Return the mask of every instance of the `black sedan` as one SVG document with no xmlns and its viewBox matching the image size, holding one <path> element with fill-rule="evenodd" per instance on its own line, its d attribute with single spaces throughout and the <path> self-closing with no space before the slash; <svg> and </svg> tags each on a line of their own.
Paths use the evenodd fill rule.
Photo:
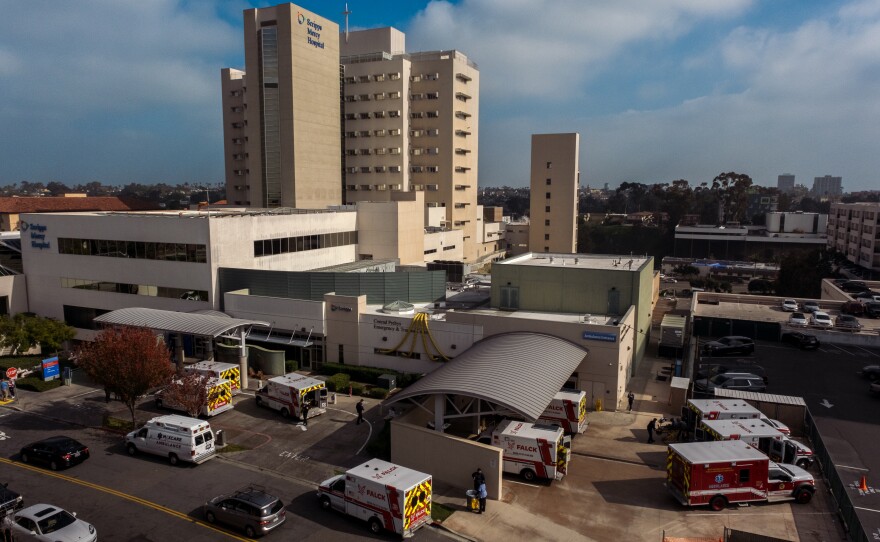
<svg viewBox="0 0 880 542">
<path fill-rule="evenodd" d="M 89 458 L 89 448 L 72 438 L 64 436 L 54 436 L 28 445 L 21 449 L 20 458 L 23 463 L 41 463 L 53 470 L 69 467 L 82 462 Z"/>
<path fill-rule="evenodd" d="M 808 333 L 797 331 L 791 331 L 782 334 L 781 338 L 781 342 L 793 345 L 805 350 L 814 350 L 820 348 L 820 342 L 816 336 Z"/>
</svg>

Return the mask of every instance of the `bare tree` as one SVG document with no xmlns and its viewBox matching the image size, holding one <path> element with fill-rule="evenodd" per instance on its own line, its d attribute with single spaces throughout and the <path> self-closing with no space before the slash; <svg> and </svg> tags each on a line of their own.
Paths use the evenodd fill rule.
<svg viewBox="0 0 880 542">
<path fill-rule="evenodd" d="M 104 386 L 106 390 L 115 392 L 130 411 L 133 425 L 136 425 L 135 410 L 137 399 L 153 388 L 167 382 L 173 372 L 170 354 L 163 340 L 149 329 L 126 327 L 114 327 L 103 330 L 93 342 L 87 344 L 80 349 L 77 357 L 79 366 L 96 382 Z"/>
<path fill-rule="evenodd" d="M 171 382 L 163 391 L 161 401 L 167 405 L 175 405 L 186 412 L 193 417 L 197 417 L 201 412 L 202 407 L 206 405 L 209 399 L 208 384 L 210 377 L 197 373 L 181 374 Z"/>
</svg>

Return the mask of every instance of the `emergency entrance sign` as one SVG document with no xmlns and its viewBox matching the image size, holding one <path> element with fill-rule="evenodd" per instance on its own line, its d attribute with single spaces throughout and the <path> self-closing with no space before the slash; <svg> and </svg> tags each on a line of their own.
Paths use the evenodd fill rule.
<svg viewBox="0 0 880 542">
<path fill-rule="evenodd" d="M 56 379 L 60 377 L 60 371 L 59 360 L 57 356 L 43 360 L 42 360 L 41 364 L 43 380 L 46 381 Z"/>
</svg>

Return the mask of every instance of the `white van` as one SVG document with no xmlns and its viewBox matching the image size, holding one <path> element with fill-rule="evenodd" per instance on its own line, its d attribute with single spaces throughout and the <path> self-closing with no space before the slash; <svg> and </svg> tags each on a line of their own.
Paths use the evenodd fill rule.
<svg viewBox="0 0 880 542">
<path fill-rule="evenodd" d="M 133 456 L 141 452 L 167 457 L 171 465 L 177 465 L 180 461 L 199 464 L 213 458 L 216 454 L 214 443 L 214 434 L 208 422 L 179 415 L 166 415 L 154 418 L 148 421 L 142 428 L 127 434 L 125 439 L 127 452 Z"/>
</svg>

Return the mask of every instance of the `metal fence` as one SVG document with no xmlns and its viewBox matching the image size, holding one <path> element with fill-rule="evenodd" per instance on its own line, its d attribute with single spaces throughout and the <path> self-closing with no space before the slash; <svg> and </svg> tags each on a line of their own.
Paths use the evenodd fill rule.
<svg viewBox="0 0 880 542">
<path fill-rule="evenodd" d="M 813 450 L 827 483 L 839 516 L 847 535 L 848 540 L 855 542 L 868 542 L 869 538 L 867 533 L 861 523 L 849 494 L 846 483 L 841 479 L 829 454 L 819 430 L 814 421 L 808 408 L 806 414 L 806 433 L 809 439 Z"/>
</svg>

